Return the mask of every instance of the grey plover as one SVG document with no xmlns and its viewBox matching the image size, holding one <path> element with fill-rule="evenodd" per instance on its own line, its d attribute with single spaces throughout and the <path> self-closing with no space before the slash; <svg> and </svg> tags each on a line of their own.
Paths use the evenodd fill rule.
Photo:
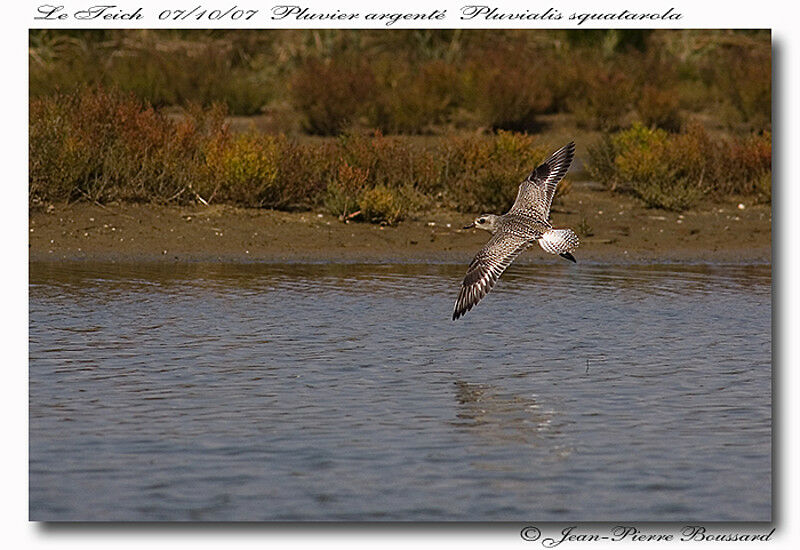
<svg viewBox="0 0 800 550">
<path fill-rule="evenodd" d="M 554 229 L 549 221 L 550 208 L 558 184 L 566 174 L 574 158 L 575 144 L 571 142 L 554 153 L 543 163 L 531 172 L 527 179 L 520 184 L 517 197 L 511 209 L 505 215 L 483 214 L 463 229 L 475 227 L 489 231 L 493 235 L 470 263 L 455 304 L 452 319 L 456 320 L 476 305 L 493 287 L 501 275 L 519 254 L 536 242 L 548 253 L 557 254 L 573 262 L 577 262 L 571 252 L 579 246 L 579 239 L 571 229 Z"/>
</svg>

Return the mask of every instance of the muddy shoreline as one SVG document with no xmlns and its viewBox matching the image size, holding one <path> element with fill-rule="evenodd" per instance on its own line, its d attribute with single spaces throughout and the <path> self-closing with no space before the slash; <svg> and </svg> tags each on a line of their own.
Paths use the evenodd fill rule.
<svg viewBox="0 0 800 550">
<path fill-rule="evenodd" d="M 285 263 L 303 262 L 348 263 L 466 263 L 489 237 L 484 231 L 461 229 L 474 215 L 443 210 L 422 214 L 392 227 L 353 222 L 345 224 L 327 213 L 313 212 L 296 213 L 240 208 L 224 205 L 176 207 L 145 204 L 109 204 L 74 203 L 53 205 L 29 213 L 29 260 L 33 262 L 93 261 L 102 262 L 262 262 Z M 581 235 L 582 245 L 575 253 L 579 262 L 636 264 L 687 263 L 771 263 L 771 207 L 735 197 L 680 214 L 645 208 L 635 199 L 588 188 L 578 188 L 553 207 L 552 222 L 555 227 L 572 227 Z M 553 263 L 565 261 L 533 247 L 516 261 L 520 263 Z"/>
</svg>

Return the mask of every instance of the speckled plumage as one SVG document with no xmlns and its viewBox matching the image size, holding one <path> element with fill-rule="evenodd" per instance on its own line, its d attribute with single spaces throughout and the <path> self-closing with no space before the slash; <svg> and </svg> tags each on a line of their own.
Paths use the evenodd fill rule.
<svg viewBox="0 0 800 550">
<path fill-rule="evenodd" d="M 573 160 L 575 148 L 574 141 L 570 143 L 554 153 L 521 183 L 515 203 L 507 213 L 501 216 L 485 215 L 478 218 L 469 227 L 475 226 L 490 231 L 493 235 L 483 248 L 476 254 L 469 266 L 454 307 L 453 320 L 458 319 L 478 303 L 493 287 L 501 275 L 517 256 L 534 243 L 538 241 L 544 250 L 575 261 L 570 252 L 580 244 L 573 230 L 566 229 L 554 230 L 549 222 L 550 207 L 558 184 L 567 172 Z"/>
</svg>

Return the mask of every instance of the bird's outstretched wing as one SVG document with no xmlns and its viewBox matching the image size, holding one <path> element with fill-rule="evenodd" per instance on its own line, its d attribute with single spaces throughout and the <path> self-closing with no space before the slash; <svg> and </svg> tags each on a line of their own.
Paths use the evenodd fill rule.
<svg viewBox="0 0 800 550">
<path fill-rule="evenodd" d="M 494 235 L 476 255 L 469 266 L 458 295 L 453 312 L 453 320 L 458 319 L 478 303 L 493 287 L 501 275 L 519 254 L 531 245 L 534 241 L 510 234 L 499 233 Z"/>
<path fill-rule="evenodd" d="M 509 213 L 521 213 L 546 222 L 548 221 L 552 201 L 558 184 L 566 174 L 574 158 L 575 146 L 574 142 L 570 142 L 550 156 L 546 161 L 536 168 L 520 186 L 516 200 Z"/>
</svg>

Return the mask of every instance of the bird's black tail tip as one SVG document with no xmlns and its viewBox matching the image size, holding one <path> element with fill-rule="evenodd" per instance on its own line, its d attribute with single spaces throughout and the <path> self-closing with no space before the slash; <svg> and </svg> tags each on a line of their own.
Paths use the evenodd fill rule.
<svg viewBox="0 0 800 550">
<path fill-rule="evenodd" d="M 574 256 L 569 252 L 565 252 L 558 255 L 574 263 L 578 263 L 577 262 Z"/>
</svg>

